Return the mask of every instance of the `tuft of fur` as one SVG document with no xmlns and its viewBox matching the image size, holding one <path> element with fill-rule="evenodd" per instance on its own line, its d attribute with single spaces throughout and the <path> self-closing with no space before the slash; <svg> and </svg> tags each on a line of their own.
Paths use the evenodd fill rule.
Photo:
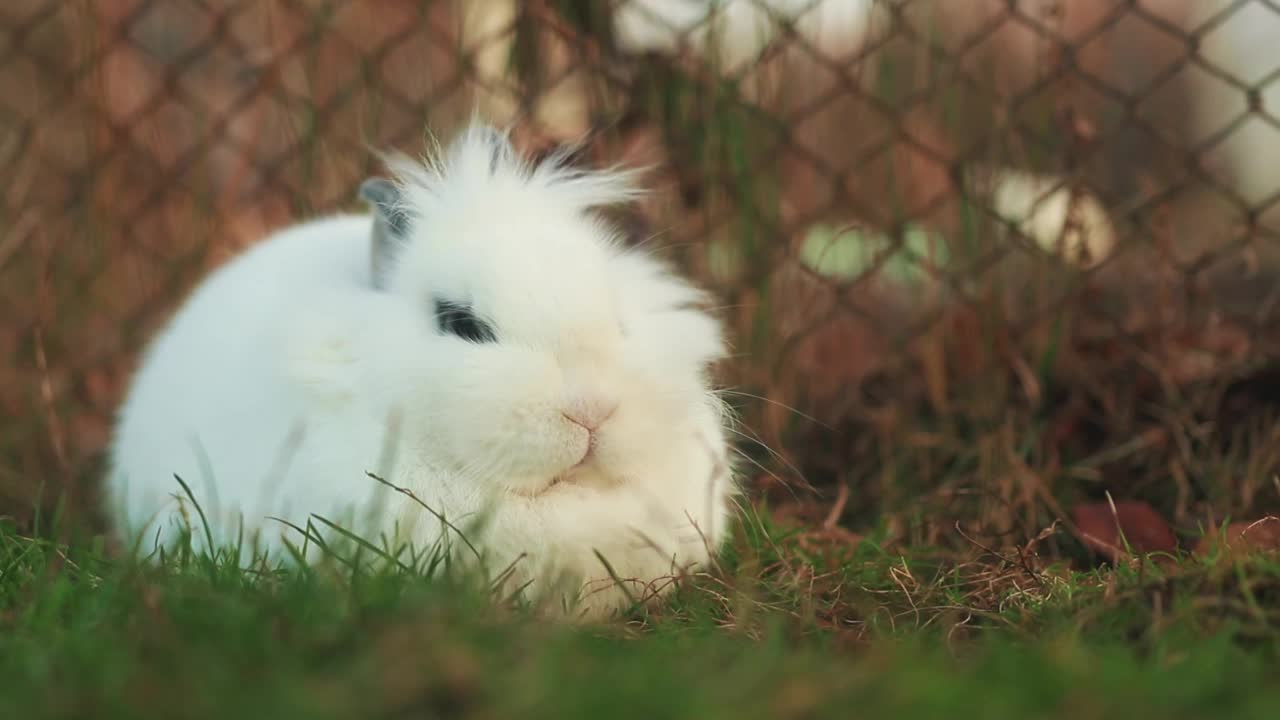
<svg viewBox="0 0 1280 720">
<path fill-rule="evenodd" d="M 315 219 L 278 232 L 224 265 L 199 285 L 145 352 L 116 425 L 105 487 L 119 532 L 168 545 L 195 516 L 174 476 L 184 478 L 207 516 L 214 544 L 234 543 L 243 531 L 250 547 L 287 560 L 284 543 L 303 544 L 296 529 L 318 514 L 376 542 L 380 537 L 409 541 L 421 550 L 446 543 L 460 562 L 473 558 L 451 528 L 464 528 L 490 572 L 511 568 L 505 582 L 556 598 L 582 594 L 580 611 L 593 618 L 660 590 L 674 573 L 707 565 L 726 536 L 736 490 L 730 469 L 725 410 L 711 385 L 709 369 L 726 354 L 721 325 L 707 310 L 707 295 L 646 254 L 627 249 L 592 210 L 631 199 L 639 192 L 630 172 L 570 169 L 560 156 L 533 165 L 521 159 L 500 130 L 475 122 L 450 145 L 419 163 L 398 156 L 390 161 L 399 198 L 376 211 L 402 213 L 387 259 L 370 263 L 374 216 L 347 214 Z M 461 308 L 492 342 L 452 330 L 447 314 Z M 450 522 L 368 477 L 370 473 L 406 490 Z M 204 530 L 195 521 L 193 543 L 204 546 Z"/>
</svg>

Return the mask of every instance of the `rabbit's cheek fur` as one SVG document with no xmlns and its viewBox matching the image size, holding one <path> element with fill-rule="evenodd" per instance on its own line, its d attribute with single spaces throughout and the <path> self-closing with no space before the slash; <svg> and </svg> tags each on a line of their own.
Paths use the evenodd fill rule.
<svg viewBox="0 0 1280 720">
<path fill-rule="evenodd" d="M 653 484 L 655 475 L 684 473 L 681 463 L 685 462 L 683 448 L 697 433 L 698 418 L 696 404 L 699 393 L 676 393 L 671 387 L 647 381 L 638 373 L 620 385 L 628 389 L 623 393 L 617 410 L 598 431 L 590 467 L 593 472 L 584 474 L 576 481 L 599 487 L 606 487 L 624 484 Z"/>
<path fill-rule="evenodd" d="M 704 464 L 696 451 L 696 438 L 700 430 L 690 410 L 678 416 L 654 411 L 662 409 L 655 405 L 643 409 L 648 411 L 620 416 L 613 432 L 601 439 L 597 451 L 599 463 L 608 475 L 622 482 L 644 486 L 659 487 L 691 473 L 697 475 Z"/>
<path fill-rule="evenodd" d="M 449 469 L 465 482 L 486 483 L 518 495 L 533 496 L 546 489 L 560 475 L 580 461 L 587 452 L 590 433 L 563 417 L 563 380 L 561 370 L 545 354 L 513 348 L 498 347 L 472 352 L 446 376 L 437 379 L 437 402 L 422 409 L 426 439 L 444 446 Z"/>
</svg>

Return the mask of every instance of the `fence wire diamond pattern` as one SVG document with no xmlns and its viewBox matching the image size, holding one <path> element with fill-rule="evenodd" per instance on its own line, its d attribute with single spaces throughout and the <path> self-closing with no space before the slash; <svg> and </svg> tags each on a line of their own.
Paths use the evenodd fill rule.
<svg viewBox="0 0 1280 720">
<path fill-rule="evenodd" d="M 1270 0 L 779 0 L 560 2 L 381 0 L 8 0 L 0 15 L 0 308 L 0 409 L 0 514 L 18 514 L 61 493 L 85 508 L 113 410 L 140 346 L 200 274 L 285 222 L 355 206 L 355 187 L 378 168 L 374 149 L 422 150 L 428 132 L 448 134 L 476 110 L 512 129 L 527 153 L 585 138 L 586 162 L 648 164 L 654 193 L 615 217 L 634 238 L 674 254 L 722 296 L 739 352 L 725 374 L 736 389 L 772 401 L 744 403 L 750 426 L 811 480 L 883 473 L 889 439 L 911 432 L 907 418 L 933 417 L 996 425 L 1011 418 L 1046 422 L 1044 452 L 1090 457 L 1099 450 L 1094 435 L 1140 437 L 1145 423 L 1181 421 L 1141 410 L 1152 402 L 1198 414 L 1252 367 L 1280 353 L 1280 70 L 1280 5 Z"/>
</svg>

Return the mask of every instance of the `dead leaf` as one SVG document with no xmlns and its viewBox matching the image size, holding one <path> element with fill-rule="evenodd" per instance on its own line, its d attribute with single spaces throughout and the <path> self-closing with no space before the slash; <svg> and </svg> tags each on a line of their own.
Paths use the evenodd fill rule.
<svg viewBox="0 0 1280 720">
<path fill-rule="evenodd" d="M 1242 521 L 1229 524 L 1222 533 L 1214 526 L 1200 540 L 1192 551 L 1198 556 L 1204 556 L 1215 547 L 1221 547 L 1226 553 L 1235 554 L 1258 552 L 1267 552 L 1280 550 L 1280 517 L 1268 516 L 1255 521 Z"/>
<path fill-rule="evenodd" d="M 1082 541 L 1095 551 L 1116 561 L 1128 554 L 1126 547 L 1139 554 L 1162 552 L 1173 553 L 1177 548 L 1177 540 L 1167 522 L 1148 503 L 1140 501 L 1126 501 L 1113 503 L 1105 502 L 1076 505 L 1072 511 L 1073 519 Z"/>
</svg>

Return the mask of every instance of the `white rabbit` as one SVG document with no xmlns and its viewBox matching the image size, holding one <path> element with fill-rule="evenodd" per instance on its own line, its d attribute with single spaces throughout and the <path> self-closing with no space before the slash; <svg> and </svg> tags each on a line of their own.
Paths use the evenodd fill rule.
<svg viewBox="0 0 1280 720">
<path fill-rule="evenodd" d="M 641 251 L 627 248 L 591 210 L 635 196 L 630 172 L 572 170 L 560 154 L 533 167 L 517 156 L 504 133 L 477 121 L 429 165 L 392 157 L 395 180 L 368 180 L 360 192 L 376 212 L 319 219 L 279 232 L 223 266 L 200 285 L 145 353 L 119 417 L 110 457 L 107 495 L 119 530 L 150 548 L 175 540 L 186 521 L 197 547 L 205 546 L 203 525 L 174 476 L 188 484 L 219 545 L 256 535 L 260 549 L 284 558 L 282 539 L 301 546 L 302 535 L 274 517 L 304 528 L 311 512 L 338 522 L 376 543 L 379 536 L 411 540 L 420 550 L 446 538 L 458 561 L 471 555 L 457 536 L 417 503 L 368 477 L 369 472 L 411 492 L 460 530 L 470 516 L 487 518 L 471 538 L 492 573 L 510 569 L 509 582 L 549 590 L 565 577 L 587 587 L 578 610 L 593 618 L 661 589 L 679 569 L 706 565 L 725 538 L 736 493 L 728 458 L 727 411 L 709 384 L 710 365 L 725 354 L 720 323 L 704 309 L 707 296 Z M 641 584 L 622 589 L 613 578 Z"/>
</svg>

